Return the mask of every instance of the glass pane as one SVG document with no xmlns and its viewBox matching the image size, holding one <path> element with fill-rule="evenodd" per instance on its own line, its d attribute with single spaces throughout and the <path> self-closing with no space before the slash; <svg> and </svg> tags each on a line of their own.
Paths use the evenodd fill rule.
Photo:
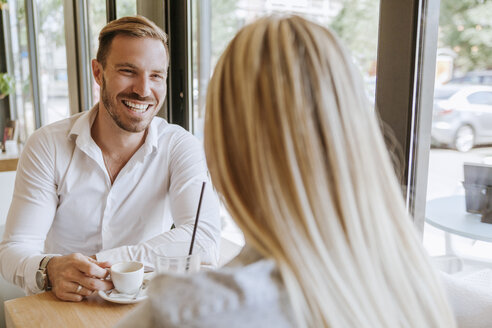
<svg viewBox="0 0 492 328">
<path fill-rule="evenodd" d="M 432 120 L 430 160 L 427 192 L 426 223 L 424 227 L 424 244 L 431 255 L 438 256 L 443 269 L 449 272 L 463 270 L 471 272 L 492 265 L 492 224 L 481 222 L 482 215 L 468 212 L 465 193 L 472 197 L 468 200 L 479 202 L 486 199 L 488 190 L 483 176 L 472 181 L 473 176 L 464 174 L 465 163 L 470 163 L 474 166 L 492 164 L 492 93 L 491 78 L 492 56 L 490 18 L 492 14 L 492 1 L 465 1 L 441 0 L 435 90 Z M 476 211 L 483 209 L 483 204 L 468 203 L 468 210 L 477 205 Z"/>
<path fill-rule="evenodd" d="M 98 38 L 100 30 L 105 26 L 106 22 L 106 2 L 97 0 L 88 0 L 88 16 L 89 38 L 88 36 L 89 44 L 89 51 L 90 57 L 87 63 L 90 68 L 90 60 L 95 59 L 98 47 Z M 91 83 L 92 97 L 93 105 L 99 101 L 99 85 L 95 81 L 93 76 L 91 73 Z"/>
<path fill-rule="evenodd" d="M 39 72 L 40 96 L 42 124 L 48 124 L 59 120 L 68 117 L 70 113 L 68 93 L 68 83 L 64 21 L 63 0 L 37 0 L 36 3 L 37 24 L 36 28 L 37 34 L 37 39 Z"/>
<path fill-rule="evenodd" d="M 367 95 L 374 104 L 376 77 L 376 67 L 379 12 L 379 0 L 272 0 L 268 1 L 256 0 L 193 0 L 192 5 L 192 54 L 193 80 L 192 84 L 193 96 L 193 132 L 198 139 L 203 139 L 203 126 L 207 85 L 212 73 L 215 64 L 229 42 L 241 27 L 264 15 L 276 13 L 290 13 L 300 15 L 334 30 L 344 42 L 351 52 L 354 60 L 366 80 Z M 241 233 L 230 218 L 224 207 L 222 211 L 223 225 L 223 237 L 239 244 L 242 244 Z"/>
<path fill-rule="evenodd" d="M 136 4 L 136 0 L 117 0 L 116 3 L 117 9 L 116 7 L 116 12 L 117 18 L 120 18 L 126 16 L 133 16 L 137 14 Z"/>
<path fill-rule="evenodd" d="M 228 43 L 241 27 L 262 16 L 275 13 L 290 13 L 300 15 L 334 30 L 350 50 L 357 65 L 363 74 L 366 82 L 368 96 L 374 104 L 376 76 L 376 62 L 379 10 L 379 0 L 360 1 L 344 0 L 307 0 L 297 1 L 273 0 L 269 1 L 253 0 L 213 0 L 201 1 L 193 0 L 192 5 L 193 93 L 193 132 L 198 138 L 202 139 L 206 90 L 208 82 L 216 62 Z M 202 8 L 208 4 L 211 8 Z"/>
<path fill-rule="evenodd" d="M 29 52 L 27 40 L 27 30 L 24 0 L 9 0 L 8 5 L 9 5 L 10 35 L 12 47 L 13 71 L 16 86 L 15 91 L 15 98 L 11 96 L 11 101 L 15 101 L 16 115 L 19 126 L 19 138 L 21 142 L 25 142 L 27 138 L 35 129 L 35 121 L 32 101 L 30 75 L 29 62 Z"/>
</svg>

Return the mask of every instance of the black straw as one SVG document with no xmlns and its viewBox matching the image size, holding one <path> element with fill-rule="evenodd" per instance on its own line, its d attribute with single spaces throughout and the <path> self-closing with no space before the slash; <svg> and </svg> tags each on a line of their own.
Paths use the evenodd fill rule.
<svg viewBox="0 0 492 328">
<path fill-rule="evenodd" d="M 196 234 L 199 217 L 202 200 L 205 186 L 206 184 L 205 180 L 202 184 L 202 186 L 199 200 L 198 207 L 196 215 L 194 227 L 190 246 L 189 253 L 188 255 L 192 255 L 193 248 L 194 244 L 195 236 Z"/>
</svg>

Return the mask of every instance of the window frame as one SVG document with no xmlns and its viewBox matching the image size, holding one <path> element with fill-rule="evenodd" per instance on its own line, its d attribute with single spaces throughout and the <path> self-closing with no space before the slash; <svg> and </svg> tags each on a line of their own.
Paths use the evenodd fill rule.
<svg viewBox="0 0 492 328">
<path fill-rule="evenodd" d="M 87 9 L 88 7 L 87 0 L 64 0 L 65 29 L 67 62 L 75 65 L 67 65 L 68 84 L 70 108 L 70 114 L 72 115 L 82 111 L 90 109 L 92 101 L 91 92 L 91 71 L 88 40 L 89 40 Z M 74 19 L 66 19 L 71 16 Z"/>
<path fill-rule="evenodd" d="M 403 153 L 401 165 L 403 172 L 400 181 L 404 194 L 408 211 L 412 216 L 417 230 L 422 238 L 425 219 L 425 210 L 431 135 L 431 127 L 436 61 L 440 0 L 417 0 L 403 1 L 381 0 L 377 69 L 376 106 L 382 122 L 391 129 Z M 399 46 L 392 48 L 391 44 Z"/>
<path fill-rule="evenodd" d="M 5 72 L 12 73 L 9 65 L 9 61 L 10 57 L 8 52 L 9 48 L 9 38 L 5 37 L 5 34 L 9 32 L 8 23 L 8 15 L 2 9 L 0 12 L 0 72 Z M 15 117 L 15 113 L 12 108 L 16 101 L 10 101 L 10 96 L 0 100 L 0 126 L 2 133 L 0 138 L 0 142 L 3 142 L 3 129 L 7 121 Z"/>
</svg>

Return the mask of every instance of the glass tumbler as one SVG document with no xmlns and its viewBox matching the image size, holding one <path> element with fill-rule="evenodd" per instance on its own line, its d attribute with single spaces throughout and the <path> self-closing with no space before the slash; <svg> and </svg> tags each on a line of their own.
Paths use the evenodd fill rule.
<svg viewBox="0 0 492 328">
<path fill-rule="evenodd" d="M 168 244 L 160 246 L 153 250 L 155 271 L 159 274 L 164 273 L 186 274 L 193 273 L 200 271 L 201 259 L 198 252 L 189 256 L 188 253 L 189 243 L 177 243 L 175 244 Z"/>
</svg>

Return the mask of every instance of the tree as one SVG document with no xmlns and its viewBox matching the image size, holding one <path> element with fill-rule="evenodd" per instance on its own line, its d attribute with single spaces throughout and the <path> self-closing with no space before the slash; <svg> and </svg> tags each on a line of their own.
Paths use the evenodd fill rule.
<svg viewBox="0 0 492 328">
<path fill-rule="evenodd" d="M 464 72 L 472 70 L 492 69 L 492 0 L 442 0 L 441 7 L 439 37 L 439 47 L 446 47 L 452 49 L 457 55 L 455 62 L 455 67 Z"/>
<path fill-rule="evenodd" d="M 63 25 L 64 20 L 64 16 L 62 0 L 46 0 L 37 2 L 38 15 L 39 21 L 38 32 L 41 32 L 46 40 L 47 44 L 54 45 L 57 47 L 65 46 L 65 37 Z"/>
<path fill-rule="evenodd" d="M 374 68 L 377 50 L 378 21 L 379 13 L 379 0 L 348 0 L 343 2 L 343 7 L 337 15 L 333 19 L 329 25 L 342 40 L 346 46 L 350 49 L 352 55 L 357 61 L 361 69 L 365 72 L 369 72 Z"/>
<path fill-rule="evenodd" d="M 212 0 L 211 5 L 212 9 L 212 20 L 211 18 L 212 26 L 211 25 L 212 33 L 212 67 L 214 67 L 216 62 L 228 44 L 237 32 L 237 31 L 241 26 L 243 22 L 237 17 L 238 1 L 224 0 Z"/>
</svg>

